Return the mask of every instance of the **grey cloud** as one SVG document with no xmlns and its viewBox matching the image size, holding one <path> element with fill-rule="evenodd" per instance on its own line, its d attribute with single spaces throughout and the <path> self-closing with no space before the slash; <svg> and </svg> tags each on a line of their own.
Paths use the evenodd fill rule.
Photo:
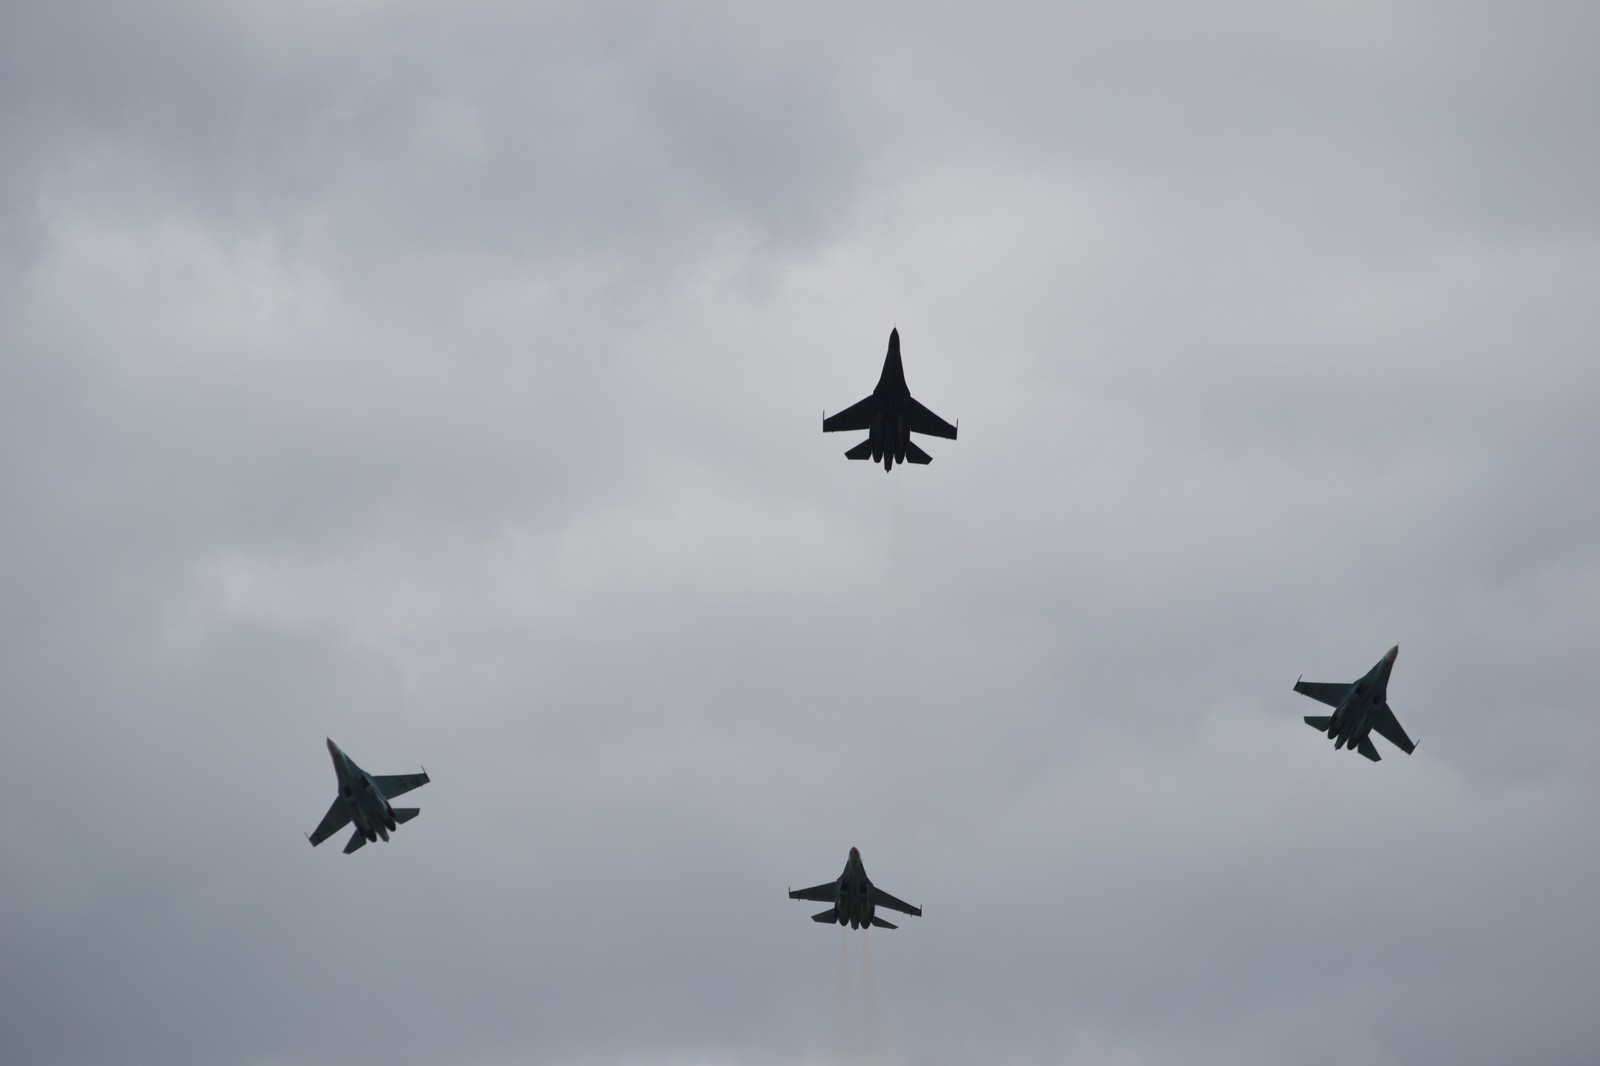
<svg viewBox="0 0 1600 1066">
<path fill-rule="evenodd" d="M 856 844 L 881 883 L 927 912 L 873 942 L 880 1061 L 1573 1062 L 1592 1046 L 1594 725 L 1587 708 L 1597 517 L 1585 457 L 1594 453 L 1592 148 L 1584 11 L 1345 7 L 1291 13 L 1240 3 L 1199 16 L 1169 7 L 961 12 L 501 7 L 6 9 L 1 207 L 14 283 L 0 302 L 0 697 L 9 737 L 0 755 L 0 1057 L 9 1062 L 819 1061 L 838 1056 L 837 938 L 779 892 L 829 876 Z M 867 392 L 897 323 L 914 392 L 963 428 L 926 470 L 862 470 L 816 420 Z M 1305 729 L 1293 677 L 1352 678 L 1398 641 L 1394 704 L 1421 750 L 1359 766 Z M 350 859 L 303 842 L 330 797 L 324 735 L 379 772 L 428 766 L 420 819 Z"/>
</svg>

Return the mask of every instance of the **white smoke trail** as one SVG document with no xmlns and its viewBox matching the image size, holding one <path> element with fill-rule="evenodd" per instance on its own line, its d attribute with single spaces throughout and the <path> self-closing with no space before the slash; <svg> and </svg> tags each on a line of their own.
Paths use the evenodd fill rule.
<svg viewBox="0 0 1600 1066">
<path fill-rule="evenodd" d="M 848 942 L 848 927 L 841 925 L 840 931 L 836 981 L 834 1034 L 835 1062 L 842 1066 L 848 1066 L 854 1059 L 853 997 L 851 987 Z"/>
<path fill-rule="evenodd" d="M 877 1064 L 882 1062 L 880 1047 L 880 1027 L 872 949 L 872 935 L 865 929 L 862 934 L 863 950 L 862 964 L 863 986 L 863 1006 L 864 1022 L 861 1060 L 869 1064 Z"/>
<path fill-rule="evenodd" d="M 905 558 L 906 540 L 904 533 L 904 490 L 905 478 L 891 475 L 889 480 L 893 483 L 886 487 L 889 497 L 884 556 L 884 573 L 886 586 L 885 609 L 887 613 L 885 632 L 892 632 L 905 622 L 904 610 L 906 562 Z"/>
</svg>

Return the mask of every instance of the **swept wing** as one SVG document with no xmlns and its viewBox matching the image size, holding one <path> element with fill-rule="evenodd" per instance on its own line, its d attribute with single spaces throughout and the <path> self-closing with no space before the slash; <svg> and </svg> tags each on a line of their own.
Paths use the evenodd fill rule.
<svg viewBox="0 0 1600 1066">
<path fill-rule="evenodd" d="M 922 912 L 921 908 L 915 907 L 900 900 L 881 889 L 874 886 L 873 891 L 875 906 L 891 909 L 914 916 L 921 916 Z"/>
<path fill-rule="evenodd" d="M 412 774 L 373 776 L 373 781 L 387 799 L 392 799 L 430 782 L 428 776 L 424 772 Z"/>
<path fill-rule="evenodd" d="M 789 898 L 801 900 L 836 903 L 838 898 L 837 893 L 838 887 L 837 882 L 830 881 L 824 884 L 800 890 L 789 890 Z"/>
<path fill-rule="evenodd" d="M 877 396 L 871 395 L 830 417 L 824 417 L 823 432 L 850 431 L 868 430 L 877 407 Z"/>
<path fill-rule="evenodd" d="M 1325 683 L 1297 681 L 1294 687 L 1295 691 L 1328 705 L 1338 707 L 1351 687 L 1349 683 Z"/>
<path fill-rule="evenodd" d="M 1398 722 L 1389 705 L 1386 703 L 1375 712 L 1371 720 L 1373 729 L 1394 745 L 1409 754 L 1414 750 L 1415 744 L 1408 736 Z"/>
<path fill-rule="evenodd" d="M 914 398 L 909 398 L 909 416 L 908 429 L 913 432 L 950 439 L 957 439 L 957 428 L 934 413 Z"/>
<path fill-rule="evenodd" d="M 336 798 L 324 817 L 309 838 L 311 845 L 316 846 L 341 829 L 350 822 L 350 815 L 347 807 L 341 800 Z"/>
</svg>

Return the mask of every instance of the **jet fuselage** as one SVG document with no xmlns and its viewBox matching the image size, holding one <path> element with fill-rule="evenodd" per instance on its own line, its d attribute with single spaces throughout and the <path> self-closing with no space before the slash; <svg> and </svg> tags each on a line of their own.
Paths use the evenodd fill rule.
<svg viewBox="0 0 1600 1066">
<path fill-rule="evenodd" d="M 1343 700 L 1335 710 L 1328 725 L 1327 736 L 1335 741 L 1336 750 L 1345 747 L 1358 748 L 1371 734 L 1375 713 L 1387 703 L 1387 684 L 1398 653 L 1396 645 L 1364 676 L 1353 684 Z"/>
<path fill-rule="evenodd" d="M 866 928 L 871 927 L 876 910 L 872 883 L 865 873 L 858 849 L 852 847 L 846 865 L 837 882 L 838 890 L 838 924 L 848 925 L 852 928 Z"/>
<path fill-rule="evenodd" d="M 395 829 L 397 824 L 392 805 L 375 783 L 371 775 L 362 769 L 329 738 L 327 742 L 338 780 L 340 798 L 345 805 L 352 823 L 370 842 L 379 838 L 388 841 L 388 831 Z"/>
<path fill-rule="evenodd" d="M 878 410 L 869 428 L 873 462 L 883 463 L 886 471 L 891 470 L 894 463 L 904 463 L 910 438 L 910 393 L 905 378 L 897 330 L 892 332 L 886 360 L 873 394 L 878 400 Z"/>
</svg>

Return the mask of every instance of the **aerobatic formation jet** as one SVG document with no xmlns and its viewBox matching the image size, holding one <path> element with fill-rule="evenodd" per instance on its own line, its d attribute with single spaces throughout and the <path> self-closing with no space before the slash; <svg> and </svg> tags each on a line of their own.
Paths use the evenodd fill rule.
<svg viewBox="0 0 1600 1066">
<path fill-rule="evenodd" d="M 906 382 L 901 358 L 898 332 L 895 328 L 890 335 L 887 355 L 878 384 L 871 395 L 822 421 L 824 432 L 867 430 L 869 437 L 845 453 L 848 459 L 881 462 L 887 473 L 896 462 L 922 464 L 931 463 L 931 457 L 909 438 L 912 432 L 955 440 L 958 429 L 935 414 L 911 396 Z"/>
<path fill-rule="evenodd" d="M 1388 681 L 1399 650 L 1396 645 L 1363 677 L 1352 683 L 1326 683 L 1297 681 L 1293 690 L 1336 708 L 1331 716 L 1305 716 L 1304 722 L 1335 740 L 1335 748 L 1349 747 L 1373 761 L 1380 761 L 1380 756 L 1369 737 L 1373 729 L 1409 755 L 1416 746 L 1399 724 L 1386 699 Z"/>
<path fill-rule="evenodd" d="M 898 927 L 875 915 L 875 909 L 881 907 L 920 917 L 922 908 L 912 906 L 875 887 L 866 875 L 858 849 L 852 846 L 845 869 L 837 880 L 807 889 L 788 891 L 789 898 L 835 904 L 830 909 L 813 915 L 813 922 L 849 924 L 853 929 L 874 926 L 893 929 Z"/>
<path fill-rule="evenodd" d="M 319 825 L 308 838 L 314 847 L 350 823 L 354 823 L 356 829 L 343 850 L 347 855 L 381 836 L 387 842 L 389 832 L 418 815 L 419 808 L 394 808 L 388 801 L 429 782 L 427 773 L 374 776 L 363 770 L 329 738 L 327 746 L 333 762 L 338 784 L 338 794 Z"/>
</svg>

